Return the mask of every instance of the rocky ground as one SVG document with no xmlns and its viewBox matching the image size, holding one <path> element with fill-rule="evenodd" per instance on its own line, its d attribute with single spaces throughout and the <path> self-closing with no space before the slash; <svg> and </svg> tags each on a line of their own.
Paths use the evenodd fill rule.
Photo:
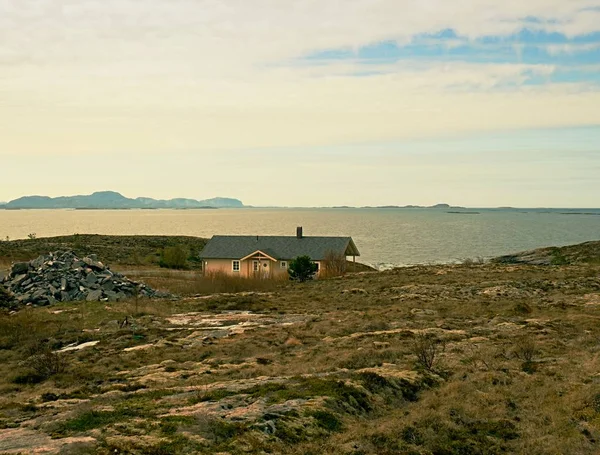
<svg viewBox="0 0 600 455">
<path fill-rule="evenodd" d="M 540 267 L 523 265 L 459 265 L 409 268 L 380 273 L 366 273 L 305 284 L 284 284 L 271 291 L 184 297 L 177 301 L 131 300 L 123 302 L 61 303 L 0 315 L 0 453 L 126 454 L 246 454 L 448 454 L 553 453 L 592 454 L 600 452 L 600 268 L 593 265 Z M 176 276 L 171 272 L 162 282 L 165 291 Z"/>
<path fill-rule="evenodd" d="M 541 265 L 563 265 L 586 264 L 600 265 L 600 241 L 592 241 L 580 244 L 558 247 L 551 247 L 536 249 L 515 254 L 507 255 L 496 258 L 493 262 L 501 264 L 518 264 Z"/>
</svg>

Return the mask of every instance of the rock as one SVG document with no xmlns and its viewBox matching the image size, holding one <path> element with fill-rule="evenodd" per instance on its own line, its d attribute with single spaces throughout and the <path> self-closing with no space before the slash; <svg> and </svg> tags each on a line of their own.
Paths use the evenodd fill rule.
<svg viewBox="0 0 600 455">
<path fill-rule="evenodd" d="M 14 283 L 18 284 L 25 280 L 27 277 L 27 275 L 25 274 L 20 274 L 22 275 L 18 275 L 11 281 Z"/>
<path fill-rule="evenodd" d="M 30 263 L 33 268 L 37 269 L 43 266 L 45 261 L 45 257 L 43 256 L 41 256 L 32 261 Z"/>
<path fill-rule="evenodd" d="M 17 263 L 13 264 L 11 271 L 11 276 L 22 275 L 20 274 L 25 274 L 28 272 L 29 268 L 29 263 L 25 262 L 19 262 L 21 263 Z"/>
<path fill-rule="evenodd" d="M 87 296 L 86 301 L 99 301 L 102 297 L 102 291 L 100 290 L 93 290 L 89 292 Z"/>
<path fill-rule="evenodd" d="M 85 280 L 85 282 L 89 285 L 95 284 L 97 281 L 97 276 L 93 273 L 95 272 L 90 271 L 87 276 Z"/>
<path fill-rule="evenodd" d="M 97 261 L 97 257 L 95 255 L 91 255 L 91 257 L 87 257 L 82 260 L 85 265 L 94 270 L 99 270 L 97 271 L 103 270 L 105 269 L 104 265 L 100 262 Z"/>
<path fill-rule="evenodd" d="M 118 300 L 118 294 L 112 291 L 104 291 L 104 295 L 105 295 L 109 302 L 113 302 Z"/>
<path fill-rule="evenodd" d="M 48 292 L 43 289 L 38 289 L 32 294 L 31 299 L 33 300 L 37 300 L 45 296 L 46 292 Z"/>
<path fill-rule="evenodd" d="M 433 316 L 437 314 L 437 312 L 433 310 L 429 309 L 426 309 L 414 308 L 410 310 L 411 314 L 419 316 Z"/>
</svg>

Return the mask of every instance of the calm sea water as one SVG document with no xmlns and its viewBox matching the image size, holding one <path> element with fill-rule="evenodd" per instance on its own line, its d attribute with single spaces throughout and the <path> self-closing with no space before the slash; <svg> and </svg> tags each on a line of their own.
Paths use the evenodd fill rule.
<svg viewBox="0 0 600 455">
<path fill-rule="evenodd" d="M 362 254 L 360 261 L 381 267 L 438 262 L 451 262 L 464 258 L 481 256 L 487 258 L 518 251 L 553 245 L 563 245 L 600 239 L 600 210 L 584 210 L 593 214 L 563 214 L 559 211 L 475 209 L 480 214 L 461 214 L 449 213 L 445 210 L 393 209 L 220 209 L 216 210 L 129 210 L 125 211 L 83 210 L 38 210 L 0 211 L 0 238 L 26 238 L 29 233 L 36 233 L 38 237 L 90 233 L 121 235 L 143 234 L 156 235 L 185 235 L 207 237 L 218 234 L 279 235 L 295 235 L 296 226 L 303 226 L 306 235 L 352 236 Z"/>
</svg>

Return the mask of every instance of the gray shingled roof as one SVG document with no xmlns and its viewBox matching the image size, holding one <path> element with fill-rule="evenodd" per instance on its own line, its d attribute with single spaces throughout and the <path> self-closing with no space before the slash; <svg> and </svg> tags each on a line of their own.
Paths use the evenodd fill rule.
<svg viewBox="0 0 600 455">
<path fill-rule="evenodd" d="M 308 236 L 300 238 L 292 236 L 213 236 L 199 255 L 201 259 L 241 259 L 259 250 L 276 259 L 290 260 L 300 256 L 307 255 L 317 261 L 324 260 L 327 254 L 332 251 L 340 254 L 361 256 L 351 237 L 316 237 Z"/>
</svg>

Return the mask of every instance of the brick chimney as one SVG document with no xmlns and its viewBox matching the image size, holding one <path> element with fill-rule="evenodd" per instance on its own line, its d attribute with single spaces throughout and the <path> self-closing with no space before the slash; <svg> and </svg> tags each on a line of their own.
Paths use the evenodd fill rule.
<svg viewBox="0 0 600 455">
<path fill-rule="evenodd" d="M 297 227 L 297 231 L 296 233 L 297 239 L 302 239 L 303 237 L 303 230 L 302 226 L 298 226 L 300 227 Z"/>
</svg>

